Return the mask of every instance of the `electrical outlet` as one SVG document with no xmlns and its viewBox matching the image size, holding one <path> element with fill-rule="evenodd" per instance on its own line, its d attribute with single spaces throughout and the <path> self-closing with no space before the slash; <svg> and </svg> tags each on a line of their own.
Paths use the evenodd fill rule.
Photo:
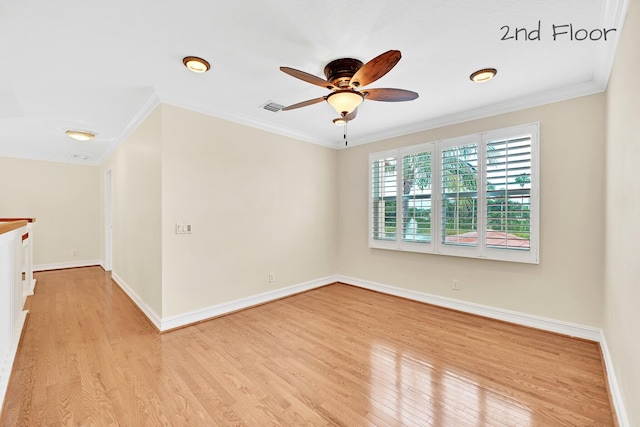
<svg viewBox="0 0 640 427">
<path fill-rule="evenodd" d="M 268 278 L 269 283 L 273 283 L 275 280 L 275 274 L 273 273 L 269 273 Z"/>
<path fill-rule="evenodd" d="M 453 281 L 452 288 L 454 290 L 460 290 L 459 281 L 454 279 Z"/>
</svg>

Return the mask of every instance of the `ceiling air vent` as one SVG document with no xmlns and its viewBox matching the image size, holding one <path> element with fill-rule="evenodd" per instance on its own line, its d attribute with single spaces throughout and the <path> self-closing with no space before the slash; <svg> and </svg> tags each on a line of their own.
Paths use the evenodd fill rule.
<svg viewBox="0 0 640 427">
<path fill-rule="evenodd" d="M 268 101 L 261 107 L 264 109 L 273 112 L 278 112 L 284 108 L 284 106 L 276 103 L 272 101 Z"/>
</svg>

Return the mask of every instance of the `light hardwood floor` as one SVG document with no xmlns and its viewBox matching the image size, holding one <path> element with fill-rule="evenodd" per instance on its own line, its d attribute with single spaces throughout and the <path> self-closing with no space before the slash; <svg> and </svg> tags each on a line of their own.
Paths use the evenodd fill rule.
<svg viewBox="0 0 640 427">
<path fill-rule="evenodd" d="M 30 298 L 30 313 L 0 420 L 2 426 L 228 426 L 305 426 L 328 425 L 353 426 L 614 426 L 598 344 L 468 315 L 340 284 L 325 287 L 161 335 L 154 330 L 104 271 L 97 267 L 38 273 L 36 295 Z"/>
</svg>

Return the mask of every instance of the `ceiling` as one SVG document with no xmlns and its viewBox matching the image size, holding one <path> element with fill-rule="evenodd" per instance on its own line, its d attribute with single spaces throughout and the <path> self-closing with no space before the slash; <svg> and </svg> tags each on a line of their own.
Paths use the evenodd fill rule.
<svg viewBox="0 0 640 427">
<path fill-rule="evenodd" d="M 366 88 L 402 88 L 420 93 L 415 101 L 393 103 L 366 101 L 359 108 L 358 117 L 347 125 L 349 145 L 361 144 L 453 123 L 603 91 L 607 83 L 628 0 L 458 0 L 390 1 L 378 0 L 341 2 L 285 0 L 238 0 L 231 2 L 204 0 L 109 0 L 60 0 L 56 1 L 2 0 L 0 5 L 0 155 L 5 156 L 99 165 L 160 101 L 313 143 L 343 148 L 343 129 L 331 123 L 338 115 L 324 102 L 296 110 L 273 112 L 261 108 L 268 100 L 286 106 L 326 95 L 330 91 L 294 78 L 278 70 L 283 65 L 323 77 L 324 66 L 333 59 L 351 57 L 366 62 L 389 49 L 401 50 L 403 58 L 390 72 Z M 553 38 L 553 25 L 573 25 L 573 30 L 611 29 L 606 40 L 572 41 L 567 33 Z M 212 63 L 210 72 L 194 74 L 182 65 L 183 56 L 200 56 Z M 481 84 L 471 82 L 468 75 L 485 66 L 499 69 L 495 79 Z M 64 135 L 66 129 L 90 130 L 98 135 L 91 142 L 77 142 Z M 519 39 L 501 40 L 517 33 Z"/>
</svg>

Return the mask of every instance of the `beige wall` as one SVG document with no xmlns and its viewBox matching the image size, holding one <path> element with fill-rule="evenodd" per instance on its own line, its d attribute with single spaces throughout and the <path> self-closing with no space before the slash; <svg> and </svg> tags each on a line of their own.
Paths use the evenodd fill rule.
<svg viewBox="0 0 640 427">
<path fill-rule="evenodd" d="M 294 140 L 278 135 L 167 105 L 162 105 L 163 141 L 162 162 L 163 316 L 171 316 L 335 274 L 337 238 L 337 151 Z M 175 235 L 175 222 L 190 222 L 194 227 L 191 235 Z M 275 283 L 268 283 L 268 273 L 275 273 Z"/>
<path fill-rule="evenodd" d="M 640 3 L 631 0 L 607 91 L 607 120 L 606 239 L 606 267 L 604 293 L 604 332 L 631 427 L 640 425 L 640 336 L 638 330 L 640 323 L 640 123 L 640 82 L 636 73 L 640 68 Z"/>
<path fill-rule="evenodd" d="M 100 262 L 100 181 L 99 168 L 95 167 L 43 161 L 0 157 L 0 217 L 35 217 L 34 232 L 34 263 L 36 267 L 50 268 L 64 263 Z M 71 255 L 75 249 L 76 256 Z"/>
<path fill-rule="evenodd" d="M 539 316 L 595 327 L 601 327 L 603 266 L 604 180 L 605 105 L 603 94 L 591 96 L 441 128 L 347 149 L 339 152 L 339 252 L 338 273 L 356 278 Z M 532 122 L 540 122 L 541 160 L 541 216 L 540 265 L 534 265 L 402 252 L 369 248 L 367 239 L 368 197 L 368 153 Z M 461 291 L 452 290 L 452 279 L 460 280 Z"/>
<path fill-rule="evenodd" d="M 159 105 L 145 120 L 116 150 L 101 167 L 101 184 L 106 170 L 111 169 L 112 177 L 112 186 L 113 254 L 112 269 L 158 316 L 162 316 L 162 288 L 161 193 L 161 109 Z M 101 225 L 100 230 L 102 237 L 103 229 Z"/>
</svg>

